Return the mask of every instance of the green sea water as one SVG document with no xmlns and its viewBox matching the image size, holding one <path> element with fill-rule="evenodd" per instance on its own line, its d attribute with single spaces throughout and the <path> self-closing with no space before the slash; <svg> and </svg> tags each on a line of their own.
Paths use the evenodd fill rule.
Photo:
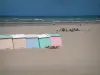
<svg viewBox="0 0 100 75">
<path fill-rule="evenodd" d="M 52 22 L 56 21 L 54 22 L 59 21 L 97 21 L 98 20 L 99 21 L 100 20 L 100 16 L 45 16 L 47 17 L 41 16 L 35 16 L 37 17 L 33 16 L 35 17 L 30 16 L 32 17 L 28 16 L 1 16 L 0 18 L 0 22 Z"/>
</svg>

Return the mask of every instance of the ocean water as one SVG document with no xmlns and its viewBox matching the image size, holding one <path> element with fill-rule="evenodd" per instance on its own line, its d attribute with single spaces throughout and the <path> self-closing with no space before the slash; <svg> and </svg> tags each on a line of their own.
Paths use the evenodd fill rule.
<svg viewBox="0 0 100 75">
<path fill-rule="evenodd" d="M 82 22 L 80 21 L 100 21 L 100 16 L 50 16 L 46 17 L 42 16 L 37 17 L 23 16 L 25 17 L 21 16 L 6 16 L 8 17 L 4 16 L 1 16 L 0 18 L 0 22 L 67 22 L 78 21 Z"/>
</svg>

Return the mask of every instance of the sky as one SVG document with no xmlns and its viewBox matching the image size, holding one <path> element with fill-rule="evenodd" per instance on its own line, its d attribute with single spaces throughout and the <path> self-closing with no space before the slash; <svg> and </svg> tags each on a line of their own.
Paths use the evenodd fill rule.
<svg viewBox="0 0 100 75">
<path fill-rule="evenodd" d="M 0 0 L 0 16 L 3 16 L 1 15 L 6 16 L 75 16 L 90 15 L 100 15 L 100 0 Z"/>
</svg>

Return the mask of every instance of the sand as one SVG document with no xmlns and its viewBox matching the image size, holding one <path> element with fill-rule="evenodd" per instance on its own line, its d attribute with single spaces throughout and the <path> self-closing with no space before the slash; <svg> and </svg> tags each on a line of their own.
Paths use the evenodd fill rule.
<svg viewBox="0 0 100 75">
<path fill-rule="evenodd" d="M 54 50 L 44 49 L 30 49 L 12 50 L 1 50 L 0 53 L 0 75 L 100 75 L 100 37 L 100 24 L 82 24 L 82 26 L 79 26 L 79 24 L 70 24 L 72 25 L 66 24 L 62 24 L 52 25 L 48 24 L 48 26 L 44 25 L 38 26 L 34 25 L 34 26 L 26 24 L 27 25 L 20 25 L 20 24 L 16 26 L 17 25 L 6 26 L 7 24 L 5 26 L 1 26 L 0 29 L 0 34 L 10 34 L 19 33 L 17 34 L 26 33 L 24 34 L 31 33 L 56 33 L 56 30 L 62 28 L 62 27 L 71 29 L 69 28 L 77 27 L 84 31 L 74 32 L 59 32 L 60 35 L 61 33 L 63 43 L 63 47 L 59 49 Z"/>
</svg>

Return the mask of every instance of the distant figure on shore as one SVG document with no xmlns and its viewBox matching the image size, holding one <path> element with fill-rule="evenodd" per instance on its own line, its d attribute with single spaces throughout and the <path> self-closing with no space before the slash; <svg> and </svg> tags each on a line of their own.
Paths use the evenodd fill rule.
<svg viewBox="0 0 100 75">
<path fill-rule="evenodd" d="M 56 30 L 56 33 L 60 32 L 58 31 L 60 30 Z"/>
<path fill-rule="evenodd" d="M 53 21 L 53 25 L 55 25 L 55 23 Z"/>
<path fill-rule="evenodd" d="M 66 27 L 66 33 L 68 31 Z"/>
<path fill-rule="evenodd" d="M 73 28 L 74 31 L 81 31 L 77 28 Z"/>
<path fill-rule="evenodd" d="M 63 33 L 66 29 L 64 28 L 62 28 Z"/>
<path fill-rule="evenodd" d="M 69 31 L 74 32 L 74 29 L 72 28 L 73 29 L 69 29 Z"/>
</svg>

